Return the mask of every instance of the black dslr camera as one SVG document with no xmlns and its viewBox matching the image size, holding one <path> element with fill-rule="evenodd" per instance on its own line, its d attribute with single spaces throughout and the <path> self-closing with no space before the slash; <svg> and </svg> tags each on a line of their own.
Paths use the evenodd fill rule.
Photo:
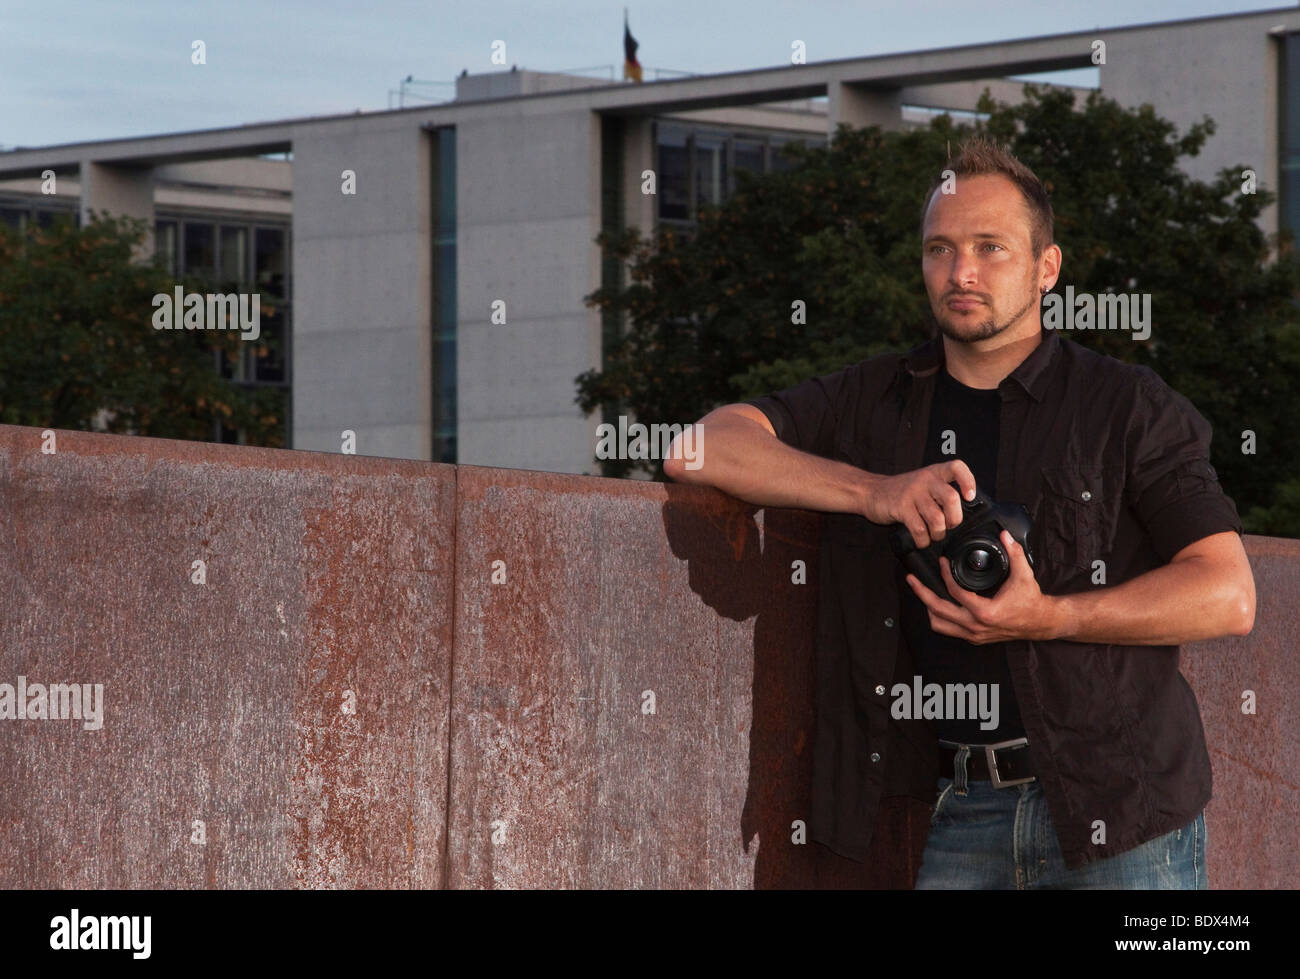
<svg viewBox="0 0 1300 979">
<path fill-rule="evenodd" d="M 938 560 L 941 555 L 949 559 L 954 579 L 963 589 L 991 598 L 1010 575 L 1010 556 L 999 539 L 1000 531 L 1007 530 L 1022 548 L 1031 567 L 1034 562 L 1028 542 L 1032 521 L 1027 510 L 1021 504 L 997 504 L 977 488 L 974 500 L 961 499 L 963 515 L 959 526 L 948 530 L 943 540 L 932 543 L 924 549 L 917 548 L 911 534 L 903 524 L 895 524 L 889 536 L 890 547 L 907 569 L 941 598 L 952 601 L 943 581 Z"/>
</svg>

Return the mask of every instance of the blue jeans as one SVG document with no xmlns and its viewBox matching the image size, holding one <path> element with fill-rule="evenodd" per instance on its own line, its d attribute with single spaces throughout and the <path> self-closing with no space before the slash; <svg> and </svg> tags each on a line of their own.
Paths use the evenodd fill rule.
<svg viewBox="0 0 1300 979">
<path fill-rule="evenodd" d="M 1066 868 L 1039 781 L 997 789 L 988 781 L 968 781 L 965 797 L 957 792 L 953 780 L 940 777 L 938 798 L 916 885 L 917 889 L 1208 889 L 1205 855 L 1206 831 L 1203 811 L 1188 825 L 1116 855 L 1072 870 Z"/>
</svg>

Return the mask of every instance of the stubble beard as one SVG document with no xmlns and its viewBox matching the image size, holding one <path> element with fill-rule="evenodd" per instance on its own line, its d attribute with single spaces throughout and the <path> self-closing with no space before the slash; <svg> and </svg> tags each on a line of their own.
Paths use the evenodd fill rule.
<svg viewBox="0 0 1300 979">
<path fill-rule="evenodd" d="M 997 336 L 1019 320 L 1033 306 L 1036 297 L 1031 289 L 1029 298 L 1023 306 L 999 325 L 996 321 L 993 312 L 983 321 L 963 327 L 958 327 L 955 321 L 945 307 L 941 305 L 942 315 L 936 314 L 935 318 L 941 332 L 946 338 L 963 343 L 974 343 Z"/>
</svg>

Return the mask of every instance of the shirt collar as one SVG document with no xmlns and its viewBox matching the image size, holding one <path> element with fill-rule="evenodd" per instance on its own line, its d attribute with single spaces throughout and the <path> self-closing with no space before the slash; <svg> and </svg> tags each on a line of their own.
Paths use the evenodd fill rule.
<svg viewBox="0 0 1300 979">
<path fill-rule="evenodd" d="M 1061 342 L 1055 331 L 1041 329 L 1041 341 L 1028 356 L 1012 371 L 999 387 L 1010 382 L 1018 383 L 1030 397 L 1037 401 L 1043 401 L 1049 381 L 1049 370 L 1059 354 Z M 899 364 L 899 374 L 909 373 L 914 377 L 924 377 L 936 373 L 945 360 L 942 336 L 935 336 L 904 355 Z"/>
</svg>

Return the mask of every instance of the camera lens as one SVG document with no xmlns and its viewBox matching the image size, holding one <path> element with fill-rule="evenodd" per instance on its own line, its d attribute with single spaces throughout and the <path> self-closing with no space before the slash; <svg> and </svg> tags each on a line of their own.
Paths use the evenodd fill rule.
<svg viewBox="0 0 1300 979">
<path fill-rule="evenodd" d="M 986 595 L 990 595 L 997 591 L 1009 575 L 1010 566 L 1009 557 L 997 542 L 987 537 L 979 536 L 962 542 L 956 547 L 956 552 L 949 555 L 954 579 L 964 589 Z"/>
</svg>

